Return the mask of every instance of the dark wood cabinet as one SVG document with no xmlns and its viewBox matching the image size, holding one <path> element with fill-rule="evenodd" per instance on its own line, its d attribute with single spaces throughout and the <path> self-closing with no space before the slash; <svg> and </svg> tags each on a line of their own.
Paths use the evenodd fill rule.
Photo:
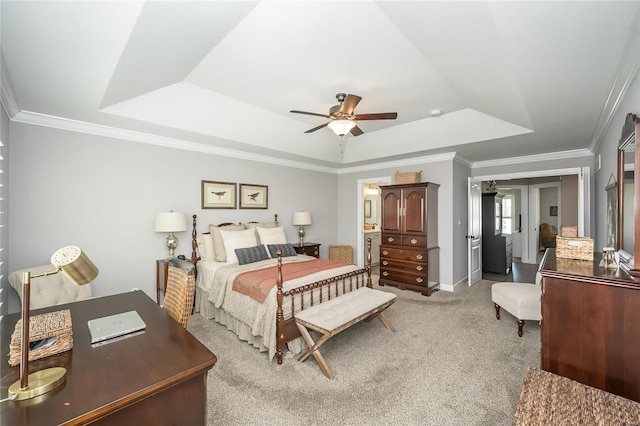
<svg viewBox="0 0 640 426">
<path fill-rule="evenodd" d="M 636 282 L 622 269 L 605 269 L 598 266 L 602 254 L 596 253 L 594 262 L 562 259 L 555 258 L 555 249 L 548 249 L 541 269 L 542 287 L 541 368 L 545 370 L 612 393 L 640 402 L 640 283 Z"/>
<path fill-rule="evenodd" d="M 425 182 L 410 184 L 382 186 L 381 199 L 382 222 L 381 226 L 380 265 L 380 285 L 389 285 L 421 292 L 427 296 L 439 286 L 439 249 L 437 241 L 437 198 L 438 184 Z"/>
<path fill-rule="evenodd" d="M 310 242 L 306 242 L 302 245 L 298 244 L 293 244 L 294 250 L 299 254 L 303 254 L 314 257 L 319 258 L 320 252 L 319 246 L 322 244 Z"/>
<path fill-rule="evenodd" d="M 502 274 L 508 274 L 512 266 L 512 239 L 511 234 L 502 234 L 502 204 L 503 194 L 491 193 L 482 193 L 482 200 L 482 262 L 483 272 L 490 272 Z"/>
</svg>

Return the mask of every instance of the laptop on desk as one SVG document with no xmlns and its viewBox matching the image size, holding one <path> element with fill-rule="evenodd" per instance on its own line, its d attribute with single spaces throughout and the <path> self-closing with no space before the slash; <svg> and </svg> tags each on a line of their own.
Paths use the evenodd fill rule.
<svg viewBox="0 0 640 426">
<path fill-rule="evenodd" d="M 91 320 L 88 321 L 88 326 L 91 338 L 91 343 L 94 344 L 142 330 L 146 329 L 146 324 L 135 310 Z"/>
</svg>

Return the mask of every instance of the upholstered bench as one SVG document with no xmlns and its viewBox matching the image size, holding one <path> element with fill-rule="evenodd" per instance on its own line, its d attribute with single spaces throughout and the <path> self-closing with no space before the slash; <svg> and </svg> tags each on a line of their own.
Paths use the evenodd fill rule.
<svg viewBox="0 0 640 426">
<path fill-rule="evenodd" d="M 395 331 L 384 314 L 385 310 L 396 301 L 397 295 L 367 287 L 363 287 L 352 292 L 347 293 L 323 303 L 306 309 L 296 314 L 295 318 L 296 324 L 308 346 L 307 351 L 300 356 L 299 361 L 304 362 L 309 356 L 313 355 L 324 374 L 331 380 L 333 375 L 319 350 L 321 345 L 340 332 L 363 320 L 369 321 L 378 316 L 387 329 Z M 316 344 L 309 333 L 310 328 L 323 334 Z"/>
<path fill-rule="evenodd" d="M 523 385 L 513 421 L 513 426 L 548 425 L 636 425 L 640 424 L 640 403 L 610 393 L 549 372 L 537 369 L 529 369 L 523 381 Z"/>
</svg>

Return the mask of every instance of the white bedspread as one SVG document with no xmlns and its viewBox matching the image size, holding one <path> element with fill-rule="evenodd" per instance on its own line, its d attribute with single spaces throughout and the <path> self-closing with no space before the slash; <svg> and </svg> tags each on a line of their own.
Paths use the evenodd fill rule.
<svg viewBox="0 0 640 426">
<path fill-rule="evenodd" d="M 273 286 L 263 304 L 252 298 L 232 290 L 233 282 L 238 273 L 277 265 L 277 259 L 270 259 L 246 265 L 231 264 L 227 265 L 223 263 L 208 261 L 198 261 L 197 287 L 208 294 L 208 300 L 215 308 L 219 308 L 250 328 L 252 336 L 260 337 L 261 345 L 268 350 L 270 360 L 274 357 L 276 350 L 276 336 L 275 332 L 277 303 L 276 298 L 277 286 Z M 357 265 L 346 265 L 312 274 L 305 277 L 287 281 L 283 285 L 284 291 L 309 283 L 318 281 L 357 270 Z M 288 263 L 312 260 L 313 257 L 300 255 L 283 258 L 283 263 Z M 285 319 L 291 317 L 290 301 L 286 300 L 283 306 Z M 233 330 L 241 337 L 239 331 Z M 229 328 L 234 329 L 227 324 Z"/>
</svg>

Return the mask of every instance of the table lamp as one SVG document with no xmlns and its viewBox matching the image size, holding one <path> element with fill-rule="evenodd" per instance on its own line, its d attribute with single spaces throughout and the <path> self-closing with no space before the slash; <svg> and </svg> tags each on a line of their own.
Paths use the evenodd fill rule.
<svg viewBox="0 0 640 426">
<path fill-rule="evenodd" d="M 20 371 L 20 380 L 13 383 L 9 388 L 8 393 L 9 399 L 20 400 L 33 398 L 55 389 L 65 381 L 66 369 L 61 367 L 54 367 L 45 369 L 29 374 L 30 293 L 30 285 L 31 279 L 55 274 L 62 271 L 71 281 L 78 285 L 88 284 L 98 276 L 98 269 L 78 246 L 67 246 L 56 251 L 52 256 L 50 262 L 56 269 L 32 276 L 29 271 L 25 271 L 23 275 L 22 310 L 21 354 Z"/>
<path fill-rule="evenodd" d="M 300 240 L 299 241 L 299 245 L 302 246 L 304 245 L 304 241 L 305 231 L 304 226 L 312 224 L 311 216 L 310 212 L 301 211 L 299 212 L 294 212 L 293 217 L 292 224 L 298 226 L 299 226 L 298 232 Z"/>
<path fill-rule="evenodd" d="M 171 212 L 162 212 L 157 214 L 154 228 L 155 232 L 168 232 L 169 234 L 166 239 L 166 244 L 169 250 L 170 258 L 175 257 L 175 250 L 180 240 L 174 235 L 174 232 L 182 232 L 187 230 L 187 222 L 185 213 L 169 211 Z"/>
</svg>

